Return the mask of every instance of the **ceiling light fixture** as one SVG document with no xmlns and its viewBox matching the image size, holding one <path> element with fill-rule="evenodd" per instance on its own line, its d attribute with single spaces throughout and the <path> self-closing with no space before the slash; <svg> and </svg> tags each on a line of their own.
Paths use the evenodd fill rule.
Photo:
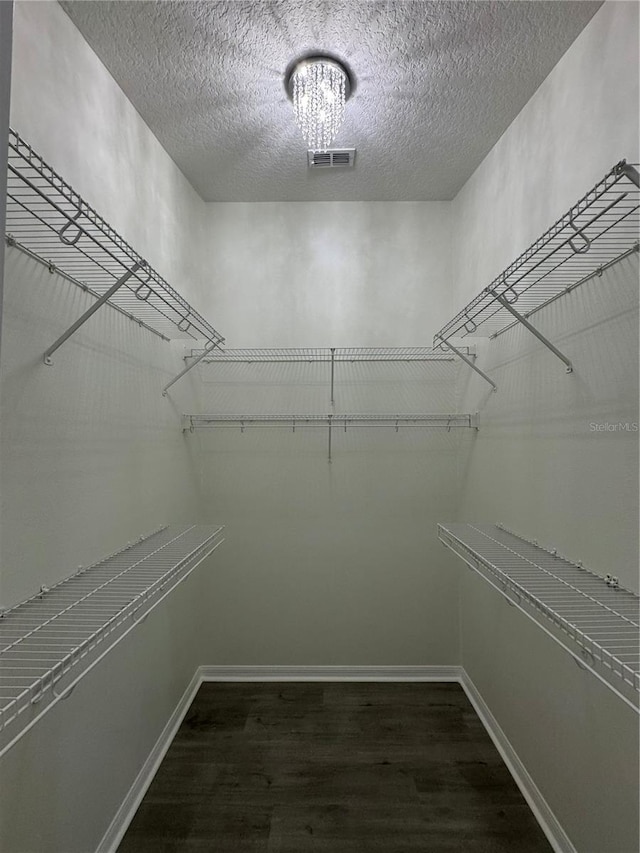
<svg viewBox="0 0 640 853">
<path fill-rule="evenodd" d="M 345 104 L 351 93 L 351 81 L 347 69 L 338 61 L 327 56 L 312 56 L 303 59 L 294 64 L 286 79 L 286 87 L 293 104 L 296 121 L 307 141 L 309 147 L 315 150 L 326 150 L 336 135 L 344 117 Z"/>
</svg>

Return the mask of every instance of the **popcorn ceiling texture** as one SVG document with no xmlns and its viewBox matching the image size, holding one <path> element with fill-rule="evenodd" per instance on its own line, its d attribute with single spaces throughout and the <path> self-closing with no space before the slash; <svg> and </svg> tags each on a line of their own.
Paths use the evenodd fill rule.
<svg viewBox="0 0 640 853">
<path fill-rule="evenodd" d="M 333 0 L 327 3 L 304 0 L 153 2 L 62 1 L 63 7 L 183 173 L 205 201 L 451 200 L 600 6 L 600 2 L 469 2 L 462 0 L 435 2 Z M 347 63 L 355 78 L 355 91 L 347 105 L 346 118 L 333 146 L 358 148 L 354 171 L 308 171 L 305 147 L 282 81 L 291 60 L 310 52 L 329 52 Z"/>
</svg>

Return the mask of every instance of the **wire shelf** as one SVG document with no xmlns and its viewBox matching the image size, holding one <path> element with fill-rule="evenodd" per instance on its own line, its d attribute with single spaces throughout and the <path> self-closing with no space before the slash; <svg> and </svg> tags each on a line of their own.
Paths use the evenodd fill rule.
<svg viewBox="0 0 640 853">
<path fill-rule="evenodd" d="M 622 160 L 563 216 L 434 336 L 434 346 L 451 338 L 496 336 L 518 322 L 500 299 L 515 307 L 520 315 L 527 318 L 552 301 L 569 292 L 623 258 L 638 250 L 640 232 L 638 171 Z"/>
<path fill-rule="evenodd" d="M 177 338 L 200 340 L 216 345 L 225 339 L 167 283 L 103 218 L 12 129 L 9 135 L 7 190 L 7 243 L 25 252 L 48 267 L 97 297 L 101 297 L 128 271 L 134 270 L 130 277 L 108 300 L 109 304 L 167 340 Z"/>
<path fill-rule="evenodd" d="M 219 526 L 168 526 L 70 577 L 3 613 L 0 619 L 0 756 L 4 753 L 58 701 L 68 697 L 78 681 L 142 620 L 222 542 Z"/>
<path fill-rule="evenodd" d="M 393 427 L 397 430 L 402 427 L 421 427 L 442 428 L 449 430 L 456 428 L 478 428 L 478 414 L 401 414 L 395 415 L 381 414 L 247 414 L 183 414 L 183 428 L 192 432 L 198 429 L 229 427 L 264 426 L 289 428 L 295 431 L 298 427 L 340 427 L 346 430 L 355 427 Z"/>
<path fill-rule="evenodd" d="M 216 350 L 202 359 L 202 363 L 261 363 L 338 362 L 400 362 L 423 361 L 455 361 L 451 355 L 433 347 L 403 347 L 395 348 L 389 347 L 367 348 L 351 347 L 353 348 L 269 348 Z M 189 357 L 199 357 L 205 352 L 201 349 L 193 349 Z"/>
<path fill-rule="evenodd" d="M 438 525 L 439 539 L 473 569 L 570 652 L 582 666 L 590 670 L 637 711 L 640 691 L 640 599 L 635 593 L 619 587 L 615 578 L 604 578 L 565 557 L 518 536 L 499 525 L 454 523 Z"/>
</svg>

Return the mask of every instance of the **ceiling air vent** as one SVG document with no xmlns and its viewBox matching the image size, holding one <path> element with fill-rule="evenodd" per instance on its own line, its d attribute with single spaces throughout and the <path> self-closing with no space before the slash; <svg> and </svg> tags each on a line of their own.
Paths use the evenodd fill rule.
<svg viewBox="0 0 640 853">
<path fill-rule="evenodd" d="M 328 168 L 353 167 L 355 158 L 355 148 L 347 149 L 308 150 L 308 164 L 309 168 Z"/>
</svg>

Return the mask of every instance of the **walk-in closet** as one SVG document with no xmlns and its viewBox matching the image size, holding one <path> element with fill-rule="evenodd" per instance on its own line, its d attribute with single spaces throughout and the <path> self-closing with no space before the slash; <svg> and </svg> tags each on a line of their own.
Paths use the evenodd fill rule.
<svg viewBox="0 0 640 853">
<path fill-rule="evenodd" d="M 638 564 L 638 259 L 640 240 L 639 4 L 635 1 L 332 0 L 0 0 L 0 184 L 6 189 L 2 209 L 0 382 L 0 848 L 7 853 L 283 853 L 373 851 L 384 853 L 636 853 L 639 848 L 640 618 Z"/>
</svg>

